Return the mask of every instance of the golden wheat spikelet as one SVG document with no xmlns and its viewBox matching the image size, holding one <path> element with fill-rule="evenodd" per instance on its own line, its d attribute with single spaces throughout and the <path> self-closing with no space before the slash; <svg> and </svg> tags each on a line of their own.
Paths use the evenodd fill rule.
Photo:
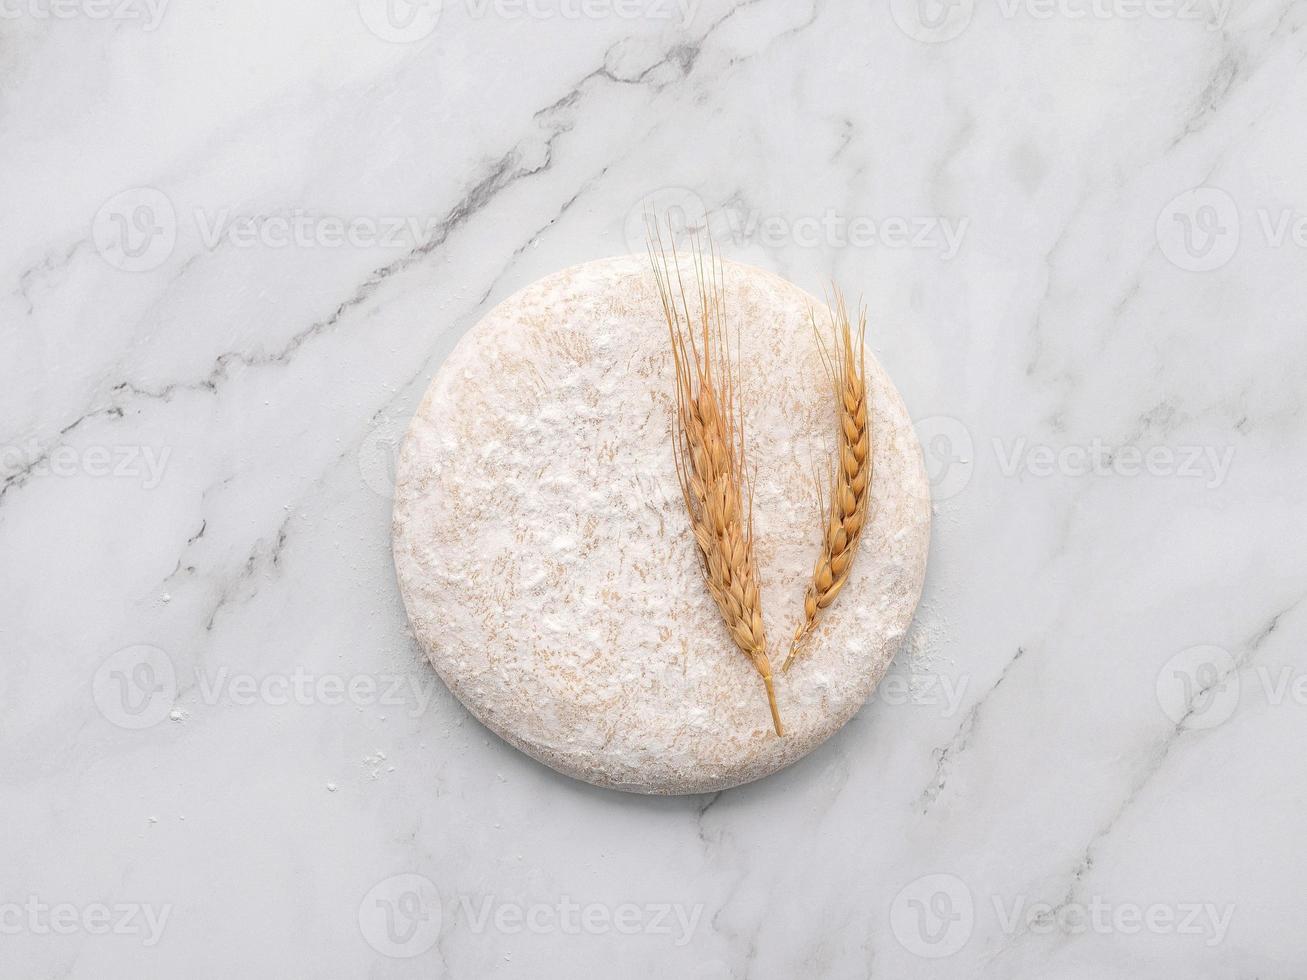
<svg viewBox="0 0 1307 980">
<path fill-rule="evenodd" d="M 831 605 L 848 579 L 866 521 L 872 478 L 872 460 L 870 424 L 865 375 L 865 348 L 866 308 L 860 309 L 857 329 L 858 343 L 855 353 L 852 328 L 842 294 L 836 290 L 834 307 L 830 311 L 833 340 L 833 364 L 828 358 L 838 419 L 837 447 L 829 488 L 829 504 L 825 510 L 822 548 L 804 598 L 804 619 L 796 629 L 791 648 L 781 670 L 789 670 L 805 638 L 813 631 L 821 611 Z"/>
<path fill-rule="evenodd" d="M 758 577 L 754 560 L 751 503 L 744 507 L 745 447 L 727 338 L 721 266 L 714 251 L 705 256 L 697 242 L 692 255 L 698 292 L 693 301 L 686 288 L 674 242 L 669 256 L 656 229 L 651 232 L 649 251 L 669 332 L 675 370 L 676 409 L 672 436 L 677 473 L 694 536 L 702 558 L 705 581 L 732 640 L 750 659 L 763 681 L 776 734 L 783 735 L 766 646 Z"/>
</svg>

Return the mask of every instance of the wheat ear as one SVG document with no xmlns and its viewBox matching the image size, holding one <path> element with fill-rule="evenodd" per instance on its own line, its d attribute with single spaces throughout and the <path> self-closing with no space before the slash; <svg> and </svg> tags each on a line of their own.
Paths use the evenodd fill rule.
<svg viewBox="0 0 1307 980">
<path fill-rule="evenodd" d="M 698 245 L 693 252 L 698 290 L 693 314 L 673 241 L 670 260 L 660 238 L 650 241 L 650 254 L 669 332 L 675 370 L 676 409 L 673 430 L 674 457 L 678 476 L 694 536 L 703 560 L 705 582 L 734 643 L 749 657 L 764 683 L 776 735 L 783 735 L 766 646 L 757 571 L 754 563 L 751 497 L 747 510 L 743 504 L 744 466 L 744 434 L 738 411 L 725 320 L 721 265 L 713 252 L 706 259 Z"/>
<path fill-rule="evenodd" d="M 804 619 L 798 626 L 782 670 L 788 670 L 817 621 L 820 612 L 832 604 L 848 578 L 866 520 L 872 477 L 872 458 L 865 372 L 866 309 L 859 310 L 857 349 L 854 353 L 853 330 L 842 295 L 836 290 L 834 307 L 830 310 L 833 339 L 833 361 L 827 358 L 838 416 L 837 448 L 830 485 L 821 551 L 804 598 Z"/>
</svg>

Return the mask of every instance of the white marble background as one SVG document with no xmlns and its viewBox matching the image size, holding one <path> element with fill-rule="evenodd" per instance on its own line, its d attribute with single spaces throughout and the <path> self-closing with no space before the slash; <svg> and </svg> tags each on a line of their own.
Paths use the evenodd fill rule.
<svg viewBox="0 0 1307 980">
<path fill-rule="evenodd" d="M 1307 6 L 1282 0 L 926 0 L 694 2 L 611 0 L 318 0 L 0 0 L 0 975 L 7 977 L 1084 977 L 1291 978 L 1303 975 L 1307 560 L 1303 553 L 1307 254 Z M 389 559 L 389 478 L 394 440 L 451 344 L 495 302 L 548 270 L 641 246 L 633 232 L 645 201 L 680 212 L 708 206 L 722 251 L 818 290 L 832 277 L 871 303 L 875 346 L 920 424 L 938 500 L 931 568 L 917 626 L 888 683 L 846 729 L 802 763 L 761 783 L 707 798 L 645 799 L 602 791 L 559 777 L 491 738 L 441 687 L 410 642 Z"/>
</svg>

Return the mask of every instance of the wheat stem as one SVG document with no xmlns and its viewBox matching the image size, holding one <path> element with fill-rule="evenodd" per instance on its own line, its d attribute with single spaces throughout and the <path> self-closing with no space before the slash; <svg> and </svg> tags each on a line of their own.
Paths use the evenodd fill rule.
<svg viewBox="0 0 1307 980">
<path fill-rule="evenodd" d="M 748 509 L 742 504 L 745 479 L 744 431 L 738 412 L 735 378 L 725 326 L 724 273 L 715 252 L 705 253 L 696 241 L 692 257 L 698 298 L 692 306 L 673 240 L 670 257 L 654 225 L 648 246 L 670 339 L 675 375 L 676 402 L 673 441 L 676 470 L 693 532 L 703 563 L 704 578 L 733 643 L 748 656 L 764 683 L 776 735 L 785 734 L 776 700 L 770 662 L 767 656 L 758 575 L 754 561 L 751 494 Z"/>
<path fill-rule="evenodd" d="M 830 483 L 829 504 L 825 512 L 822 547 L 804 598 L 804 618 L 797 628 L 782 671 L 787 671 L 794 662 L 805 640 L 815 628 L 820 612 L 830 606 L 846 583 L 865 526 L 872 479 L 872 458 L 865 372 L 866 308 L 859 311 L 857 348 L 855 353 L 852 328 L 843 296 L 836 289 L 834 306 L 830 310 L 834 352 L 829 356 L 822 349 L 831 377 L 837 414 L 837 445 Z"/>
</svg>

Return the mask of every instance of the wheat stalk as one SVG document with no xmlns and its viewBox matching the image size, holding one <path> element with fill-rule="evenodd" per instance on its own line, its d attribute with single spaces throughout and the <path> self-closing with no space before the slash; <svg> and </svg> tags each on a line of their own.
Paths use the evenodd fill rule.
<svg viewBox="0 0 1307 980">
<path fill-rule="evenodd" d="M 791 648 L 781 670 L 789 670 L 804 641 L 814 628 L 820 613 L 832 604 L 847 580 L 865 525 L 872 478 L 872 459 L 865 373 L 866 308 L 859 311 L 857 351 L 855 356 L 851 325 L 843 297 L 836 289 L 834 306 L 830 311 L 833 340 L 833 360 L 823 352 L 831 377 L 838 418 L 837 450 L 829 486 L 829 507 L 823 509 L 824 530 L 822 548 L 804 598 L 804 619 L 796 629 Z"/>
<path fill-rule="evenodd" d="M 697 242 L 693 254 L 697 291 L 694 316 L 673 240 L 670 259 L 655 224 L 648 247 L 668 328 L 675 371 L 676 409 L 673 430 L 674 455 L 679 483 L 703 564 L 705 582 L 735 645 L 748 656 L 764 683 L 776 735 L 784 734 L 775 696 L 771 666 L 767 656 L 758 577 L 753 554 L 752 499 L 746 510 L 743 501 L 745 451 L 744 432 L 739 416 L 725 320 L 722 269 L 714 251 L 706 257 Z"/>
</svg>

